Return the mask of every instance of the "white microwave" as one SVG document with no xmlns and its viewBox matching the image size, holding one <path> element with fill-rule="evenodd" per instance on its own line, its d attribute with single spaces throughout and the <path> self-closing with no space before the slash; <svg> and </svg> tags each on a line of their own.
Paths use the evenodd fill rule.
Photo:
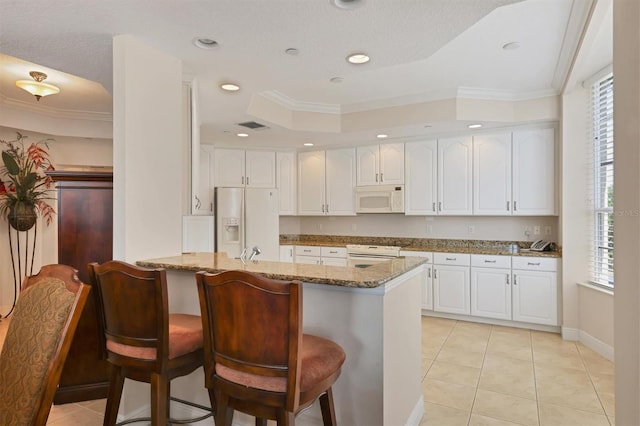
<svg viewBox="0 0 640 426">
<path fill-rule="evenodd" d="M 375 185 L 373 186 L 366 186 L 356 187 L 356 213 L 404 213 L 404 185 Z"/>
</svg>

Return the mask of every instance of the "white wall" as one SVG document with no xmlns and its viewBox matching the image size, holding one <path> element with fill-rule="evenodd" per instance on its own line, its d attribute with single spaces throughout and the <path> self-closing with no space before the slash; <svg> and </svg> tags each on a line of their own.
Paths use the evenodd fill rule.
<svg viewBox="0 0 640 426">
<path fill-rule="evenodd" d="M 510 241 L 533 241 L 537 239 L 558 240 L 558 217 L 481 217 L 473 216 L 463 217 L 441 216 L 407 216 L 400 214 L 361 214 L 356 216 L 308 217 L 280 217 L 280 234 L 308 234 L 331 235 L 367 236 L 422 238 L 467 239 L 476 239 Z M 533 226 L 540 226 L 542 235 L 525 235 L 526 225 L 533 230 Z M 545 226 L 550 226 L 550 235 L 544 235 Z M 473 226 L 473 233 L 469 232 L 469 225 Z"/>
</svg>

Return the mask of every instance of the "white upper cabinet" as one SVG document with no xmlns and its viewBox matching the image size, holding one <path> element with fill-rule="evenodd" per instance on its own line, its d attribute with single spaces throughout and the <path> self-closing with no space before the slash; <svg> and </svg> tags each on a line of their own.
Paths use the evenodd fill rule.
<svg viewBox="0 0 640 426">
<path fill-rule="evenodd" d="M 555 156 L 555 140 L 553 127 L 544 129 L 538 129 L 518 130 L 513 132 L 513 215 L 557 215 L 556 209 Z"/>
<path fill-rule="evenodd" d="M 295 152 L 276 152 L 276 187 L 278 188 L 279 204 L 279 215 L 296 215 L 297 196 L 296 181 L 296 157 Z"/>
<path fill-rule="evenodd" d="M 357 186 L 364 186 L 386 184 L 404 184 L 404 143 L 388 144 L 376 145 L 357 147 L 356 151 L 357 165 L 357 175 L 356 182 Z"/>
<path fill-rule="evenodd" d="M 407 143 L 405 145 L 405 215 L 430 215 L 437 214 L 437 140 L 428 141 Z"/>
<path fill-rule="evenodd" d="M 471 136 L 438 140 L 438 203 L 437 208 L 438 214 L 453 215 L 469 215 L 473 213 L 472 204 L 473 200 L 472 195 L 472 163 L 473 153 Z"/>
<path fill-rule="evenodd" d="M 213 182 L 212 175 L 213 153 L 213 147 L 209 145 L 201 145 L 199 151 L 197 179 L 193 186 L 194 197 L 192 207 L 192 215 L 210 215 L 213 211 Z"/>
<path fill-rule="evenodd" d="M 510 215 L 513 207 L 512 198 L 512 155 L 511 133 L 473 136 L 473 194 L 474 198 L 473 211 L 475 215 Z"/>
<path fill-rule="evenodd" d="M 222 149 L 215 149 L 215 161 L 214 178 L 216 186 L 223 187 L 241 187 L 272 188 L 276 188 L 276 160 L 274 151 L 257 151 L 230 149 Z"/>
<path fill-rule="evenodd" d="M 298 215 L 355 215 L 355 198 L 354 194 L 355 172 L 355 148 L 348 148 L 335 150 L 303 152 L 298 155 Z"/>
</svg>

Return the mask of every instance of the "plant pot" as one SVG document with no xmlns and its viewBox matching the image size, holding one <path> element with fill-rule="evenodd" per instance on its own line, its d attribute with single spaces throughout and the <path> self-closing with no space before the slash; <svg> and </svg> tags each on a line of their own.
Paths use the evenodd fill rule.
<svg viewBox="0 0 640 426">
<path fill-rule="evenodd" d="M 19 202 L 10 208 L 8 218 L 9 223 L 12 228 L 18 231 L 27 231 L 35 225 L 37 218 L 37 214 L 35 209 L 35 205 L 23 202 Z"/>
</svg>

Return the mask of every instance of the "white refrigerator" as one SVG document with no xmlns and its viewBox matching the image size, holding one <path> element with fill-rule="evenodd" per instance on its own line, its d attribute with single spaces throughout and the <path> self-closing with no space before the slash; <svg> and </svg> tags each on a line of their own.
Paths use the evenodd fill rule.
<svg viewBox="0 0 640 426">
<path fill-rule="evenodd" d="M 261 252 L 253 258 L 259 261 L 279 261 L 279 206 L 277 189 L 253 188 L 226 188 L 216 187 L 214 193 L 214 198 L 216 229 L 216 252 L 226 252 L 229 257 L 234 258 L 239 257 L 244 249 L 247 248 L 247 259 L 256 246 Z"/>
</svg>

